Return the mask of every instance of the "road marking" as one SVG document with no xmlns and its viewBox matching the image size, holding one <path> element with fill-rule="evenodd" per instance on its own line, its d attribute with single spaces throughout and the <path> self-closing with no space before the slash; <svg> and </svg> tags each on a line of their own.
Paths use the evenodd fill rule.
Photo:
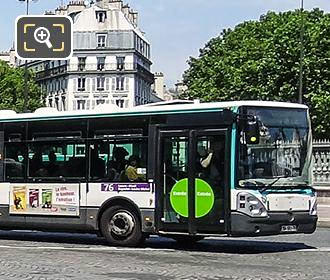
<svg viewBox="0 0 330 280">
<path fill-rule="evenodd" d="M 320 247 L 320 248 L 304 249 L 299 250 L 297 251 L 306 252 L 330 252 L 330 247 Z"/>
<path fill-rule="evenodd" d="M 330 208 L 330 205 L 322 205 L 318 204 L 317 207 L 320 208 Z"/>
</svg>

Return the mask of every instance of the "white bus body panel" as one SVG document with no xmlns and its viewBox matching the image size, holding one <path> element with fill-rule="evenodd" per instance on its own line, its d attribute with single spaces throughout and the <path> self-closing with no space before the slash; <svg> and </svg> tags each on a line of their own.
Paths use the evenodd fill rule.
<svg viewBox="0 0 330 280">
<path fill-rule="evenodd" d="M 10 183 L 0 183 L 0 205 L 8 205 L 9 203 L 9 195 Z"/>
<path fill-rule="evenodd" d="M 309 211 L 310 205 L 310 199 L 311 197 L 307 195 L 297 194 L 268 194 L 267 196 L 267 200 L 268 210 L 271 211 Z"/>
<path fill-rule="evenodd" d="M 237 211 L 238 199 L 238 193 L 249 193 L 253 195 L 258 198 L 268 211 L 282 212 L 295 211 L 309 211 L 313 202 L 314 197 L 307 194 L 299 194 L 277 193 L 273 193 L 265 195 L 260 194 L 260 192 L 253 190 L 241 190 L 231 189 L 231 211 Z"/>
<path fill-rule="evenodd" d="M 100 207 L 103 203 L 112 198 L 121 197 L 127 198 L 132 201 L 140 208 L 155 208 L 155 194 L 153 191 L 153 183 L 89 183 L 89 190 L 87 194 L 87 206 L 92 207 Z"/>
</svg>

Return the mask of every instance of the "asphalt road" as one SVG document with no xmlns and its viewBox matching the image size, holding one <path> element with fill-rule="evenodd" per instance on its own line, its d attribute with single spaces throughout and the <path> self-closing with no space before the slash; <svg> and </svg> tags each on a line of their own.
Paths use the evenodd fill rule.
<svg viewBox="0 0 330 280">
<path fill-rule="evenodd" d="M 319 229 L 312 235 L 287 235 L 268 237 L 232 239 L 225 238 L 219 239 L 212 238 L 199 242 L 193 246 L 181 246 L 170 239 L 152 237 L 141 248 L 119 248 L 107 246 L 104 240 L 93 235 L 29 232 L 10 232 L 0 231 L 0 280 L 10 279 L 43 280 L 91 279 L 95 280 L 112 279 L 120 280 L 127 279 L 149 280 L 154 279 L 166 280 L 177 279 L 218 279 L 231 280 L 292 279 L 299 280 L 310 279 L 330 280 L 330 229 Z"/>
</svg>

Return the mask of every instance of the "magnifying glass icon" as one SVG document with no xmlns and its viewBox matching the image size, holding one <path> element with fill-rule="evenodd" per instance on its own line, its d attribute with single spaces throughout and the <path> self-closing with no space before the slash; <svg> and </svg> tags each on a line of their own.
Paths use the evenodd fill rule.
<svg viewBox="0 0 330 280">
<path fill-rule="evenodd" d="M 34 33 L 34 39 L 39 43 L 43 44 L 45 43 L 50 50 L 53 46 L 49 39 L 50 39 L 50 32 L 47 28 L 43 27 L 40 27 L 36 29 Z"/>
</svg>

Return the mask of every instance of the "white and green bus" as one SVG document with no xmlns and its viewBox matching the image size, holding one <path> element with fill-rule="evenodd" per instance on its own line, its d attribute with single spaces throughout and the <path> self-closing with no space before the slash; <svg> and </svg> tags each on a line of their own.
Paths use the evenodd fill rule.
<svg viewBox="0 0 330 280">
<path fill-rule="evenodd" d="M 192 103 L 177 102 L 123 109 L 103 105 L 92 111 L 59 112 L 41 108 L 33 113 L 18 114 L 12 111 L 0 111 L 0 229 L 13 230 L 26 229 L 48 231 L 93 232 L 105 237 L 110 244 L 122 246 L 135 246 L 152 234 L 172 237 L 177 240 L 197 241 L 206 236 L 256 236 L 295 233 L 314 233 L 317 220 L 316 196 L 311 179 L 312 157 L 312 143 L 311 126 L 307 107 L 299 104 L 271 102 L 242 101 L 238 102 Z"/>
</svg>

